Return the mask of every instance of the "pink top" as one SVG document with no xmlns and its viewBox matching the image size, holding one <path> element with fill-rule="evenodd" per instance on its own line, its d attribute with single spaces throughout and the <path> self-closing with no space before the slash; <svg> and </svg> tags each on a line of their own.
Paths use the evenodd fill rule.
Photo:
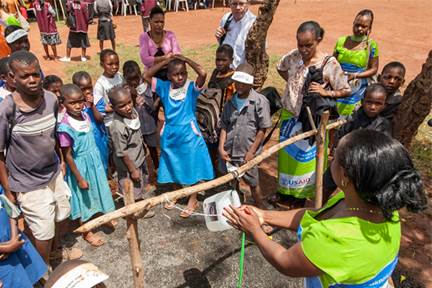
<svg viewBox="0 0 432 288">
<path fill-rule="evenodd" d="M 151 68 L 154 64 L 154 56 L 158 49 L 158 47 L 155 43 L 146 32 L 141 34 L 139 39 L 140 49 L 140 55 L 142 63 L 147 67 L 145 68 Z M 165 36 L 163 41 L 161 45 L 162 51 L 166 54 L 170 53 L 176 54 L 180 54 L 180 48 L 174 33 L 170 31 L 165 31 Z"/>
</svg>

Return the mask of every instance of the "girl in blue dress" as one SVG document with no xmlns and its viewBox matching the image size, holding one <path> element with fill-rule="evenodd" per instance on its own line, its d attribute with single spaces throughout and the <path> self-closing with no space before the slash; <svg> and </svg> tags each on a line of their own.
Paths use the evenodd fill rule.
<svg viewBox="0 0 432 288">
<path fill-rule="evenodd" d="M 114 210 L 115 208 L 107 179 L 107 174 L 93 135 L 92 126 L 89 115 L 83 111 L 86 99 L 79 87 L 73 84 L 68 84 L 63 86 L 61 91 L 63 104 L 66 109 L 66 113 L 58 127 L 59 136 L 59 140 L 63 155 L 68 167 L 66 174 L 66 180 L 72 192 L 71 203 L 71 219 L 79 219 L 83 223 L 87 221 L 97 213 L 106 213 Z M 97 247 L 103 245 L 104 241 L 95 234 L 91 232 L 83 233 L 83 239 L 92 245 Z"/>
<path fill-rule="evenodd" d="M 200 94 L 201 87 L 205 84 L 206 77 L 206 73 L 201 66 L 189 59 L 181 55 L 175 55 L 175 56 L 157 64 L 145 73 L 144 77 L 147 82 L 152 85 L 152 91 L 159 96 L 164 109 L 165 119 L 165 124 L 161 131 L 161 136 L 160 145 L 161 151 L 160 164 L 158 172 L 158 183 L 174 183 L 184 185 L 191 185 L 204 180 L 209 180 L 214 178 L 213 168 L 206 144 L 199 130 L 195 114 L 197 99 Z M 181 212 L 180 216 L 185 218 L 189 217 L 198 206 L 197 195 L 195 194 L 190 196 L 186 210 Z M 168 81 L 164 81 L 153 77 L 157 71 L 168 64 Z M 186 67 L 186 63 L 198 74 L 197 78 L 195 82 L 188 80 L 188 75 Z M 172 208 L 174 205 L 165 205 L 167 209 Z"/>
<path fill-rule="evenodd" d="M 89 116 L 91 120 L 93 133 L 95 139 L 96 145 L 101 155 L 101 158 L 105 169 L 108 173 L 109 150 L 108 145 L 108 138 L 106 129 L 103 120 L 103 115 L 96 107 L 93 102 L 93 90 L 92 79 L 90 75 L 85 71 L 79 71 L 74 73 L 72 77 L 72 82 L 80 88 L 86 99 L 84 110 Z"/>
<path fill-rule="evenodd" d="M 0 185 L 0 287 L 7 288 L 13 288 L 17 287 L 24 288 L 31 288 L 47 271 L 47 266 L 27 237 L 18 230 L 15 218 L 19 215 L 20 211 L 4 196 L 2 187 Z"/>
</svg>

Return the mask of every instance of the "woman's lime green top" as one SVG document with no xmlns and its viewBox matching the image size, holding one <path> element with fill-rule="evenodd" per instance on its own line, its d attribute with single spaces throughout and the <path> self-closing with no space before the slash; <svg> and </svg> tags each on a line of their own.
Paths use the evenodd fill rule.
<svg viewBox="0 0 432 288">
<path fill-rule="evenodd" d="M 335 51 L 338 55 L 337 59 L 340 64 L 350 64 L 363 69 L 367 68 L 369 60 L 375 58 L 379 56 L 377 43 L 371 39 L 368 40 L 367 47 L 366 49 L 354 50 L 350 50 L 344 47 L 345 42 L 349 36 L 343 36 L 338 39 L 335 47 Z M 368 57 L 369 54 L 369 59 Z"/>
<path fill-rule="evenodd" d="M 401 231 L 398 212 L 394 212 L 393 217 L 394 222 L 388 221 L 381 223 L 373 223 L 357 217 L 348 217 L 319 220 L 314 218 L 323 211 L 332 207 L 345 197 L 342 191 L 329 200 L 325 207 L 317 211 L 306 211 L 301 221 L 298 234 L 305 256 L 323 272 L 322 276 L 306 278 L 306 287 L 331 287 L 337 283 L 341 287 L 384 287 L 397 263 L 401 235 Z"/>
</svg>

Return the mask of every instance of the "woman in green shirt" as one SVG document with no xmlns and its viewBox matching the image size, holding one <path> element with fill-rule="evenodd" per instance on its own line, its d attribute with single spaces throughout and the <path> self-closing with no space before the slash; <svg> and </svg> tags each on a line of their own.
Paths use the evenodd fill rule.
<svg viewBox="0 0 432 288">
<path fill-rule="evenodd" d="M 426 207 L 426 199 L 419 174 L 414 168 L 408 153 L 398 141 L 377 131 L 362 129 L 353 132 L 342 138 L 331 166 L 335 182 L 342 191 L 329 200 L 325 206 L 318 210 L 299 209 L 287 211 L 265 211 L 245 204 L 239 208 L 227 208 L 224 213 L 233 226 L 250 234 L 266 259 L 279 271 L 285 275 L 293 277 L 306 277 L 305 282 L 307 288 L 324 287 L 376 287 L 387 287 L 392 272 L 397 264 L 401 233 L 399 218 L 397 210 L 406 207 L 411 211 L 420 211 Z M 297 231 L 299 242 L 288 249 L 270 240 L 260 227 L 264 224 L 280 227 Z"/>
<path fill-rule="evenodd" d="M 336 57 L 348 78 L 349 83 L 351 87 L 352 93 L 350 97 L 337 99 L 337 103 L 338 111 L 341 116 L 347 116 L 351 115 L 353 111 L 360 106 L 360 102 L 363 98 L 365 90 L 368 84 L 367 79 L 376 75 L 378 71 L 379 61 L 379 56 L 377 43 L 369 37 L 371 32 L 374 18 L 374 13 L 370 10 L 366 9 L 359 12 L 354 19 L 353 28 L 353 34 L 348 36 L 343 36 L 338 39 L 335 47 L 333 56 Z"/>
</svg>

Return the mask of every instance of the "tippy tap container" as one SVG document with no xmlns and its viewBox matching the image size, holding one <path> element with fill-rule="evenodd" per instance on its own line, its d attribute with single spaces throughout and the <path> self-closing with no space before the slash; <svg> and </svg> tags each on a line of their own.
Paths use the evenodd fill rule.
<svg viewBox="0 0 432 288">
<path fill-rule="evenodd" d="M 210 197 L 204 200 L 203 206 L 204 214 L 211 216 L 205 216 L 206 225 L 209 230 L 213 232 L 226 230 L 232 228 L 227 222 L 227 219 L 222 215 L 224 208 L 230 205 L 234 207 L 240 207 L 241 203 L 238 194 L 236 190 L 229 190 L 217 194 Z"/>
</svg>

